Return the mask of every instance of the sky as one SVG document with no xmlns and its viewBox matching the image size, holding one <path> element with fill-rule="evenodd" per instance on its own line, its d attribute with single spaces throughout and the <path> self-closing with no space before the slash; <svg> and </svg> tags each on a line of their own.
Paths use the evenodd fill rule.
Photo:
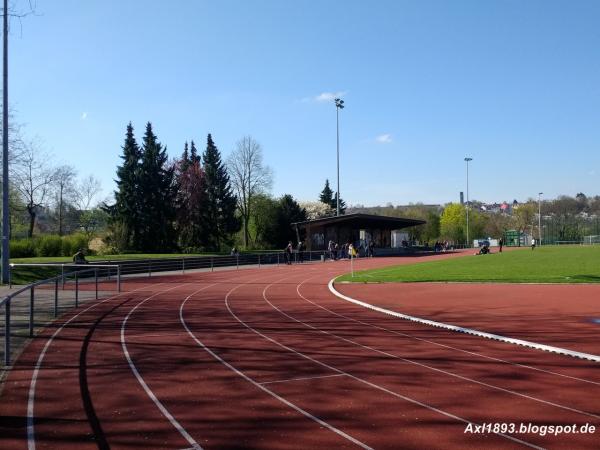
<svg viewBox="0 0 600 450">
<path fill-rule="evenodd" d="M 336 190 L 336 110 L 333 97 L 343 97 L 346 108 L 340 111 L 340 193 L 347 204 L 366 206 L 415 203 L 440 204 L 459 200 L 459 192 L 467 190 L 465 157 L 474 158 L 469 164 L 469 198 L 487 202 L 525 200 L 544 191 L 544 198 L 577 194 L 600 195 L 600 2 L 540 0 L 467 1 L 257 0 L 180 0 L 168 2 L 155 0 L 36 0 L 35 15 L 12 20 L 9 47 L 9 102 L 29 138 L 38 138 L 57 164 L 72 164 L 82 176 L 92 174 L 101 180 L 105 195 L 111 194 L 127 123 L 132 122 L 139 142 L 148 120 L 171 157 L 180 156 L 185 141 L 194 140 L 202 151 L 209 132 L 226 160 L 240 138 L 249 134 L 262 145 L 265 163 L 274 170 L 273 196 L 289 194 L 302 201 L 316 201 L 327 178 Z M 11 0 L 18 11 L 26 8 L 28 0 Z"/>
</svg>

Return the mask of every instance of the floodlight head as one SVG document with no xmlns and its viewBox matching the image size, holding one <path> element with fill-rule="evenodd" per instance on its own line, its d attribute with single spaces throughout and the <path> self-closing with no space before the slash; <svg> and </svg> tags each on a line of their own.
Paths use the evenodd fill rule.
<svg viewBox="0 0 600 450">
<path fill-rule="evenodd" d="M 344 101 L 339 98 L 336 98 L 334 99 L 336 107 L 342 109 L 344 108 Z"/>
<path fill-rule="evenodd" d="M 538 195 L 541 195 L 539 196 L 543 195 L 543 192 L 539 192 Z"/>
<path fill-rule="evenodd" d="M 467 157 L 465 157 L 464 160 L 465 161 L 467 162 L 472 161 L 473 158 Z"/>
</svg>

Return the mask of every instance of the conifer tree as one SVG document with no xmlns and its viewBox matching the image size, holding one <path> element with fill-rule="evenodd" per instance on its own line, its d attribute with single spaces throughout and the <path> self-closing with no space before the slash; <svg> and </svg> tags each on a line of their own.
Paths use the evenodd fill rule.
<svg viewBox="0 0 600 450">
<path fill-rule="evenodd" d="M 139 189 L 143 196 L 141 212 L 142 223 L 140 229 L 139 250 L 164 252 L 172 249 L 174 242 L 174 233 L 173 224 L 175 213 L 174 205 L 175 199 L 174 169 L 167 165 L 168 161 L 166 150 L 158 141 L 152 129 L 152 124 L 148 122 L 143 140 L 140 173 L 140 184 Z"/>
<path fill-rule="evenodd" d="M 127 126 L 125 141 L 123 147 L 123 154 L 120 156 L 122 160 L 122 165 L 117 168 L 117 190 L 115 194 L 116 203 L 110 211 L 112 216 L 112 223 L 119 222 L 124 228 L 124 244 L 130 248 L 135 248 L 138 242 L 141 223 L 141 196 L 139 175 L 141 151 L 135 139 L 133 126 L 130 122 Z"/>
<path fill-rule="evenodd" d="M 330 187 L 328 179 L 326 179 L 325 186 L 320 195 L 319 200 L 323 203 L 328 204 L 326 205 L 331 205 L 331 204 L 333 197 L 333 192 Z"/>
<path fill-rule="evenodd" d="M 224 246 L 230 244 L 232 240 L 232 235 L 240 229 L 240 222 L 235 213 L 236 209 L 236 197 L 233 193 L 226 167 L 222 162 L 220 153 L 213 141 L 211 134 L 208 133 L 206 149 L 202 156 L 206 180 L 206 203 L 204 216 L 207 222 L 207 244 L 210 249 L 219 250 Z"/>
<path fill-rule="evenodd" d="M 180 160 L 178 169 L 182 172 L 186 171 L 190 164 L 190 159 L 188 147 L 188 142 L 186 141 L 184 145 L 184 150 Z M 193 142 L 192 140 L 192 144 L 193 146 Z"/>
<path fill-rule="evenodd" d="M 340 211 L 340 215 L 344 215 L 346 210 L 346 205 L 344 200 L 340 197 L 339 205 Z M 336 192 L 335 195 L 333 199 L 332 200 L 331 205 L 332 209 L 336 211 L 337 213 L 337 201 L 338 195 Z"/>
<path fill-rule="evenodd" d="M 190 162 L 193 163 L 200 163 L 201 161 L 201 159 L 199 155 L 198 154 L 194 141 L 192 139 L 191 143 Z"/>
</svg>

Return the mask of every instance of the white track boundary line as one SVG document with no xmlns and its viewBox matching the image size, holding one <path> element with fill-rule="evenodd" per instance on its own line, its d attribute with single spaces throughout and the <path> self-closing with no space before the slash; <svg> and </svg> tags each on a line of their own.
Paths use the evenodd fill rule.
<svg viewBox="0 0 600 450">
<path fill-rule="evenodd" d="M 63 328 L 83 313 L 110 300 L 149 288 L 145 286 L 131 291 L 120 293 L 105 299 L 99 302 L 94 303 L 70 318 L 57 329 L 48 340 L 39 356 L 31 379 L 28 397 L 27 412 L 27 432 L 28 450 L 35 450 L 36 446 L 35 442 L 34 415 L 35 390 L 40 369 L 46 353 L 50 345 Z M 165 283 L 160 283 L 157 285 L 164 284 Z"/>
<path fill-rule="evenodd" d="M 545 400 L 512 390 L 460 375 L 456 373 L 441 369 L 403 357 L 366 345 L 362 344 L 351 339 L 340 336 L 336 334 L 316 327 L 300 320 L 288 314 L 273 304 L 264 296 L 265 301 L 274 309 L 286 317 L 315 331 L 335 338 L 370 351 L 410 364 L 465 381 L 510 394 L 576 413 L 592 417 L 596 419 L 600 419 L 599 415 L 591 413 L 567 406 Z"/>
<path fill-rule="evenodd" d="M 175 419 L 160 401 L 146 383 L 135 365 L 128 351 L 125 338 L 125 330 L 128 319 L 135 310 L 149 300 L 161 294 L 171 291 L 180 287 L 185 286 L 186 283 L 183 284 L 174 286 L 174 287 L 155 294 L 145 299 L 132 308 L 123 321 L 121 327 L 120 337 L 123 352 L 133 373 L 144 390 L 149 397 L 155 404 L 161 412 L 170 422 L 179 433 L 186 439 L 193 449 L 202 450 L 202 448 L 177 420 Z M 194 294 L 216 285 L 216 283 L 213 283 L 202 288 L 194 292 Z"/>
<path fill-rule="evenodd" d="M 311 357 L 288 346 L 262 333 L 249 325 L 238 317 L 232 310 L 228 302 L 228 295 L 225 300 L 227 309 L 236 320 L 248 329 L 265 339 L 303 358 L 330 369 L 335 372 L 348 377 L 356 381 L 406 401 L 442 415 L 456 420 L 463 423 L 476 425 L 480 425 L 469 420 L 406 396 L 351 374 L 331 365 Z M 492 433 L 494 434 L 535 449 L 542 450 L 544 448 L 536 445 L 502 433 Z M 266 291 L 277 282 L 292 277 L 285 277 L 266 286 L 263 291 L 263 299 L 273 306 L 266 297 Z M 299 320 L 293 319 L 297 322 Z M 284 315 L 286 314 L 280 311 Z"/>
<path fill-rule="evenodd" d="M 313 380 L 343 376 L 343 374 L 339 374 L 323 375 L 320 376 L 302 377 L 288 379 L 262 382 L 258 384 L 264 385 L 271 384 L 285 383 L 300 381 Z"/>
<path fill-rule="evenodd" d="M 595 362 L 600 362 L 600 356 L 592 354 L 584 353 L 562 348 L 503 336 L 480 331 L 474 329 L 466 328 L 434 321 L 404 314 L 367 303 L 342 294 L 333 287 L 335 277 L 329 281 L 328 286 L 331 293 L 339 298 L 354 304 L 385 314 L 395 317 L 435 327 L 485 338 L 511 344 L 576 358 L 583 359 Z"/>
<path fill-rule="evenodd" d="M 241 377 L 252 384 L 273 397 L 301 414 L 342 437 L 352 442 L 362 448 L 369 450 L 373 450 L 372 448 L 337 428 L 311 414 L 290 401 L 285 399 L 248 376 L 226 361 L 214 352 L 195 336 L 188 326 L 183 317 L 183 309 L 186 303 L 192 296 L 192 294 L 184 300 L 180 306 L 180 320 L 184 327 L 195 342 L 217 360 Z M 225 297 L 225 301 L 228 309 L 232 315 L 246 327 L 249 326 L 240 321 L 231 311 L 227 303 L 230 294 L 243 285 L 240 284 L 228 292 Z"/>
<path fill-rule="evenodd" d="M 297 292 L 300 297 L 317 307 L 335 316 L 372 328 L 388 332 L 392 334 L 427 343 L 436 346 L 478 357 L 521 368 L 573 380 L 576 381 L 600 386 L 600 382 L 597 382 L 544 369 L 491 356 L 480 353 L 474 352 L 422 338 L 371 323 L 360 320 L 354 318 L 334 311 L 322 305 L 307 298 L 300 292 L 300 288 L 305 282 L 297 286 Z"/>
</svg>

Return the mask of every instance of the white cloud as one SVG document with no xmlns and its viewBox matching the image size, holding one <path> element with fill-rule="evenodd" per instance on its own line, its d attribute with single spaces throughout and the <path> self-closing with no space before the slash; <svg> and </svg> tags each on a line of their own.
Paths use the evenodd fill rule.
<svg viewBox="0 0 600 450">
<path fill-rule="evenodd" d="M 392 142 L 392 138 L 391 134 L 383 134 L 376 137 L 375 140 L 379 143 L 385 144 L 390 143 Z"/>
<path fill-rule="evenodd" d="M 338 92 L 323 92 L 318 95 L 311 97 L 306 97 L 300 100 L 303 102 L 321 102 L 319 103 L 326 102 L 333 102 L 335 98 L 342 98 L 347 95 L 347 91 L 340 91 Z"/>
<path fill-rule="evenodd" d="M 86 120 L 87 118 L 88 113 L 87 112 L 83 112 L 81 115 L 81 120 Z"/>
</svg>

